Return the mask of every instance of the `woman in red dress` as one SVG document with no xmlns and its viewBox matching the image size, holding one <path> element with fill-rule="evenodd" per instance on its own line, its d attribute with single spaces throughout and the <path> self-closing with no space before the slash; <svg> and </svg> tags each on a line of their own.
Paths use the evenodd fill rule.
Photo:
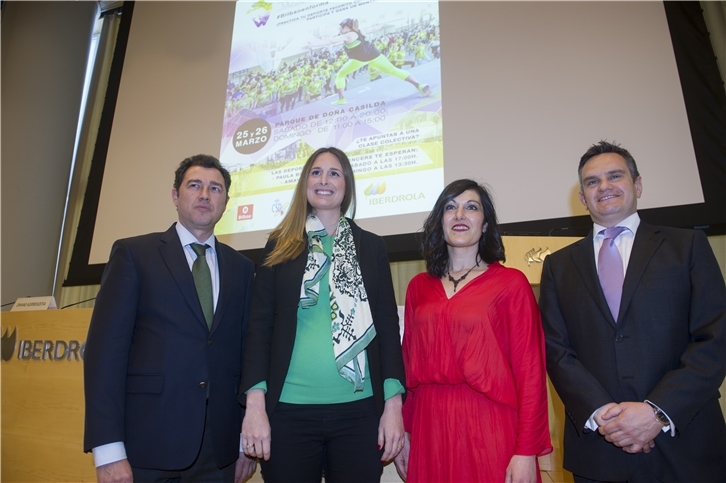
<svg viewBox="0 0 726 483">
<path fill-rule="evenodd" d="M 505 258 L 493 203 L 486 189 L 470 179 L 451 182 L 442 192 L 424 226 L 422 249 L 428 271 L 417 275 L 409 284 L 406 297 L 403 351 L 409 395 L 403 409 L 407 436 L 404 449 L 395 460 L 398 471 L 409 482 L 540 482 L 536 458 L 552 451 L 549 434 L 543 333 L 538 308 L 529 283 L 520 271 L 500 265 Z"/>
</svg>

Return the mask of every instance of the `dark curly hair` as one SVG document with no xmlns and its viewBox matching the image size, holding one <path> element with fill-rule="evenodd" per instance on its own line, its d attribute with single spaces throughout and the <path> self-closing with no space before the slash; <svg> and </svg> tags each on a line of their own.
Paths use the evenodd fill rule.
<svg viewBox="0 0 726 483">
<path fill-rule="evenodd" d="M 473 180 L 467 179 L 460 179 L 452 182 L 444 188 L 424 224 L 421 242 L 421 252 L 426 264 L 427 272 L 432 276 L 440 278 L 446 274 L 449 257 L 443 229 L 442 222 L 445 206 L 453 199 L 468 190 L 475 190 L 479 195 L 484 214 L 484 220 L 487 225 L 487 229 L 479 241 L 479 257 L 488 264 L 498 261 L 505 261 L 505 253 L 499 230 L 498 222 L 494 205 L 488 190 Z"/>
</svg>

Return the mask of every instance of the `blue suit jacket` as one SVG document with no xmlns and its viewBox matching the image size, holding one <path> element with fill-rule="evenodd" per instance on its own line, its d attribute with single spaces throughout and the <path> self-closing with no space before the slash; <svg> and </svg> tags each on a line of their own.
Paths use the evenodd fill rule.
<svg viewBox="0 0 726 483">
<path fill-rule="evenodd" d="M 169 470 L 185 468 L 192 464 L 200 448 L 204 429 L 207 399 L 217 466 L 223 467 L 236 461 L 239 455 L 239 436 L 243 411 L 237 400 L 247 315 L 254 270 L 252 262 L 228 246 L 217 242 L 220 289 L 212 327 L 208 329 L 198 298 L 190 269 L 174 226 L 170 230 L 117 241 L 114 245 L 102 279 L 91 322 L 85 349 L 84 374 L 86 405 L 84 451 L 115 441 L 124 442 L 130 465 L 138 467 Z"/>
<path fill-rule="evenodd" d="M 600 286 L 595 267 L 592 232 L 584 239 L 558 251 L 545 259 L 540 288 L 540 302 L 546 339 L 548 373 L 565 406 L 570 423 L 565 425 L 564 467 L 576 474 L 591 479 L 607 481 L 623 481 L 628 479 L 637 465 L 647 465 L 662 482 L 726 481 L 726 430 L 718 402 L 719 388 L 726 373 L 726 288 L 716 260 L 703 232 L 653 226 L 641 222 L 636 234 L 625 278 L 618 322 L 613 319 Z M 659 434 L 650 453 L 629 454 L 609 443 L 597 432 L 584 431 L 585 422 L 596 409 L 610 402 L 639 401 L 650 400 L 664 410 L 675 423 L 677 435 Z"/>
</svg>

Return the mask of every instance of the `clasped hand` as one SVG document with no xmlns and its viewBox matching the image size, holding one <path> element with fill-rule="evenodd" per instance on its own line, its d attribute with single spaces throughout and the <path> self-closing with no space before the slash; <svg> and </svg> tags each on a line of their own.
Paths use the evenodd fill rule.
<svg viewBox="0 0 726 483">
<path fill-rule="evenodd" d="M 595 420 L 599 427 L 598 431 L 609 442 L 629 453 L 637 453 L 641 451 L 648 453 L 655 446 L 654 439 L 661 431 L 663 427 L 654 417 L 653 409 L 647 403 L 635 402 L 624 402 L 619 404 L 615 403 L 610 403 L 602 407 L 595 416 Z"/>
</svg>

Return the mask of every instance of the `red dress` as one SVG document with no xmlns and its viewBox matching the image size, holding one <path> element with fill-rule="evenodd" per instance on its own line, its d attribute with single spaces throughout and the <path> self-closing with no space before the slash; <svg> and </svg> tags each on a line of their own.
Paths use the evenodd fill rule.
<svg viewBox="0 0 726 483">
<path fill-rule="evenodd" d="M 417 275 L 409 284 L 406 297 L 403 351 L 409 393 L 404 408 L 404 421 L 411 438 L 407 483 L 424 482 L 504 482 L 506 469 L 513 455 L 544 455 L 552 450 L 549 433 L 543 332 L 538 308 L 529 283 L 521 272 L 493 262 L 488 270 L 468 283 L 448 299 L 441 281 L 425 273 Z"/>
</svg>

